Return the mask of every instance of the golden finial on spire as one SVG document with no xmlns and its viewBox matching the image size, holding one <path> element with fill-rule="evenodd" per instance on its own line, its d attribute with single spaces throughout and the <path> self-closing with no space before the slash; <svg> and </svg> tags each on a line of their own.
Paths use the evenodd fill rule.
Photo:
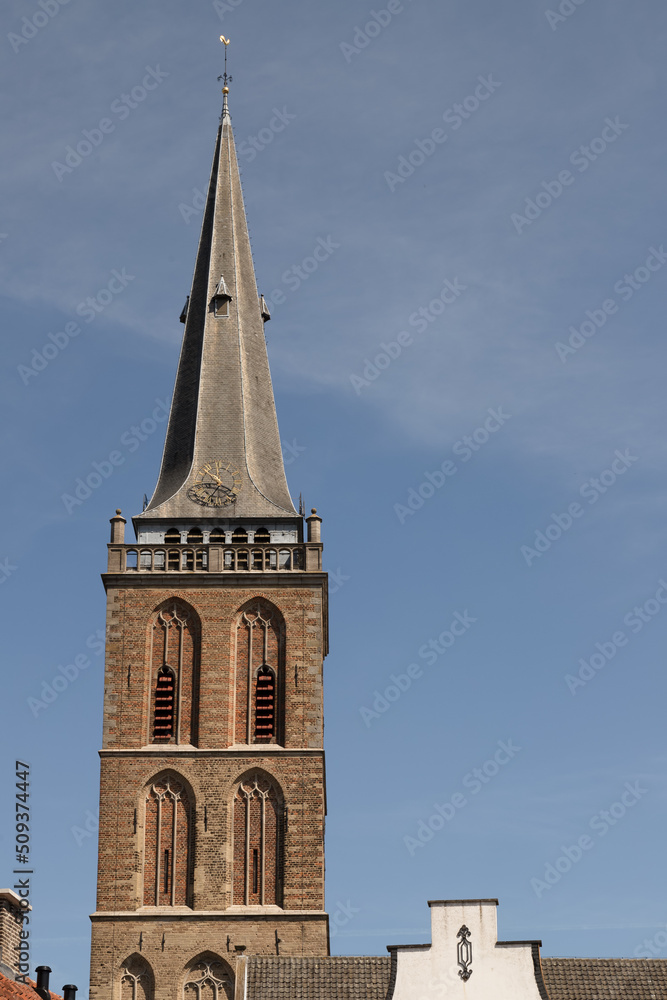
<svg viewBox="0 0 667 1000">
<path fill-rule="evenodd" d="M 224 45 L 225 57 L 224 74 L 218 77 L 218 81 L 223 80 L 223 86 L 222 90 L 223 96 L 223 106 L 220 121 L 222 122 L 229 119 L 228 98 L 229 88 L 228 84 L 232 82 L 232 78 L 227 71 L 227 48 L 231 41 L 221 34 L 220 40 Z"/>
<path fill-rule="evenodd" d="M 227 72 L 227 48 L 230 43 L 230 39 L 225 38 L 225 36 L 221 34 L 220 41 L 224 44 L 225 58 L 224 76 L 219 76 L 218 80 L 223 79 L 223 94 L 228 94 L 229 90 L 228 83 L 232 83 L 232 77 Z"/>
</svg>

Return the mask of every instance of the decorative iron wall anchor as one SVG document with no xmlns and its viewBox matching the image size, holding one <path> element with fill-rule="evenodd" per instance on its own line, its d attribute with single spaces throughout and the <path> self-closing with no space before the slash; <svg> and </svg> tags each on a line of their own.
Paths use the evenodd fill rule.
<svg viewBox="0 0 667 1000">
<path fill-rule="evenodd" d="M 456 936 L 459 940 L 457 946 L 457 962 L 459 966 L 458 974 L 465 983 L 471 977 L 472 971 L 470 967 L 472 962 L 472 945 L 470 940 L 470 932 L 467 926 L 463 925 Z"/>
</svg>

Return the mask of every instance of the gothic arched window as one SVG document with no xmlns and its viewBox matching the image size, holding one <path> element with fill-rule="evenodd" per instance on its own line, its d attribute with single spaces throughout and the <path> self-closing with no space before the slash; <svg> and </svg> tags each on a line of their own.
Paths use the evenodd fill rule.
<svg viewBox="0 0 667 1000">
<path fill-rule="evenodd" d="M 181 780 L 172 774 L 166 774 L 158 777 L 147 786 L 145 800 L 144 889 L 143 904 L 149 906 L 178 906 L 189 905 L 191 876 L 192 807 L 189 794 Z"/>
<path fill-rule="evenodd" d="M 196 744 L 198 715 L 197 686 L 198 620 L 194 611 L 179 601 L 171 600 L 163 605 L 154 619 L 150 637 L 151 647 L 150 657 L 151 667 L 151 697 L 150 738 L 152 742 L 183 744 Z"/>
<path fill-rule="evenodd" d="M 283 738 L 284 668 L 284 624 L 280 612 L 265 600 L 257 599 L 248 603 L 238 616 L 236 631 L 236 721 L 235 742 L 245 744 L 260 742 L 282 743 Z"/>
<path fill-rule="evenodd" d="M 120 1000 L 153 1000 L 154 990 L 154 978 L 150 965 L 142 956 L 135 954 L 126 959 L 121 966 L 120 993 Z"/>
<path fill-rule="evenodd" d="M 281 905 L 282 890 L 283 826 L 284 811 L 282 797 L 273 782 L 264 774 L 257 772 L 240 781 L 233 800 L 234 864 L 233 889 L 233 903 L 243 905 Z"/>
<path fill-rule="evenodd" d="M 183 993 L 184 1000 L 233 1000 L 234 992 L 234 977 L 231 969 L 228 964 L 219 957 L 210 953 L 206 953 L 199 958 L 190 963 L 186 971 Z"/>
</svg>

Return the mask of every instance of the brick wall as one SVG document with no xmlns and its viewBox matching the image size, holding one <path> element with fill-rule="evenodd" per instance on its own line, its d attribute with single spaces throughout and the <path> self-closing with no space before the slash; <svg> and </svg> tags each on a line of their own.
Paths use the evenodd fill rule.
<svg viewBox="0 0 667 1000">
<path fill-rule="evenodd" d="M 232 904 L 233 854 L 233 797 L 242 777 L 258 772 L 270 777 L 280 790 L 288 813 L 284 838 L 283 908 L 324 910 L 324 754 L 285 756 L 279 749 L 263 750 L 254 755 L 220 751 L 201 756 L 191 752 L 169 753 L 146 751 L 135 756 L 102 755 L 99 833 L 98 911 L 134 910 L 143 903 L 143 879 L 146 797 L 149 784 L 166 771 L 186 781 L 193 789 L 194 812 L 192 908 L 218 911 Z M 147 882 L 155 876 L 150 868 Z"/>
<path fill-rule="evenodd" d="M 13 970 L 16 975 L 18 956 L 18 948 L 22 926 L 22 912 L 18 904 L 18 896 L 14 902 L 15 893 L 10 890 L 11 896 L 6 897 L 0 896 L 0 963 Z"/>
<path fill-rule="evenodd" d="M 237 954 L 294 955 L 312 957 L 328 954 L 328 931 L 326 914 L 294 914 L 266 913 L 249 920 L 234 913 L 225 915 L 167 914 L 164 907 L 154 916 L 137 916 L 132 919 L 94 916 L 93 921 L 90 1000 L 121 1000 L 121 981 L 124 961 L 138 951 L 141 942 L 141 955 L 154 977 L 154 998 L 149 996 L 146 1000 L 181 1000 L 189 969 L 203 952 L 218 956 L 234 970 Z"/>
<path fill-rule="evenodd" d="M 121 1000 L 122 962 L 139 949 L 155 975 L 155 995 L 174 998 L 174 981 L 204 946 L 228 960 L 236 944 L 262 954 L 327 955 L 328 928 L 324 905 L 324 831 L 325 799 L 322 706 L 322 669 L 325 646 L 326 575 L 314 573 L 264 578 L 260 587 L 249 587 L 247 578 L 226 576 L 224 588 L 213 578 L 188 585 L 181 575 L 165 578 L 168 588 L 147 577 L 109 577 L 103 744 L 101 768 L 97 915 L 93 921 L 91 999 Z M 180 662 L 181 740 L 155 741 L 153 733 L 154 697 L 157 673 L 164 660 L 165 620 L 174 612 L 187 617 Z M 247 745 L 248 682 L 265 661 L 276 671 L 279 721 L 276 738 L 255 741 L 254 718 L 251 722 L 251 745 Z M 172 814 L 166 805 L 159 845 L 150 789 L 168 779 L 184 787 L 177 820 L 178 844 L 171 835 Z M 250 841 L 245 844 L 245 811 L 233 803 L 241 783 L 272 790 L 265 805 L 264 841 L 251 801 Z M 158 909 L 136 911 L 155 902 L 156 861 L 176 849 L 176 908 L 169 905 L 171 886 L 165 892 L 163 874 L 158 881 Z M 251 659 L 242 611 L 271 618 L 265 645 L 254 646 Z M 253 850 L 264 868 L 264 906 L 259 906 L 259 893 L 250 892 L 251 909 L 239 904 L 247 877 L 251 891 Z M 170 651 L 168 665 L 177 667 Z"/>
<path fill-rule="evenodd" d="M 259 598 L 275 606 L 284 620 L 284 673 L 283 696 L 285 720 L 284 747 L 322 747 L 322 665 L 325 639 L 323 621 L 324 574 L 312 574 L 316 579 L 311 585 L 291 586 L 291 576 L 285 584 L 264 585 L 261 590 L 250 590 L 240 584 L 189 590 L 181 587 L 168 590 L 138 588 L 108 591 L 106 682 L 103 747 L 107 749 L 140 747 L 152 741 L 151 718 L 154 678 L 147 666 L 151 658 L 155 620 L 159 609 L 173 607 L 174 597 L 189 615 L 189 626 L 200 634 L 196 685 L 200 704 L 206 709 L 199 712 L 199 732 L 193 735 L 199 748 L 228 747 L 236 741 L 233 725 L 237 699 L 244 699 L 243 689 L 236 690 L 236 637 L 239 614 L 246 604 Z"/>
</svg>

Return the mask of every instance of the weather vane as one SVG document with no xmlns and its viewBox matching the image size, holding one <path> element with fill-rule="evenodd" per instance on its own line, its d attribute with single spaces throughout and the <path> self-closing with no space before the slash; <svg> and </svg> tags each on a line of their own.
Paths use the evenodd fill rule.
<svg viewBox="0 0 667 1000">
<path fill-rule="evenodd" d="M 232 76 L 227 73 L 227 48 L 231 41 L 221 34 L 220 40 L 224 45 L 225 59 L 224 70 L 224 74 L 217 77 L 218 81 L 223 80 L 223 94 L 228 93 L 228 84 L 232 82 Z"/>
</svg>

